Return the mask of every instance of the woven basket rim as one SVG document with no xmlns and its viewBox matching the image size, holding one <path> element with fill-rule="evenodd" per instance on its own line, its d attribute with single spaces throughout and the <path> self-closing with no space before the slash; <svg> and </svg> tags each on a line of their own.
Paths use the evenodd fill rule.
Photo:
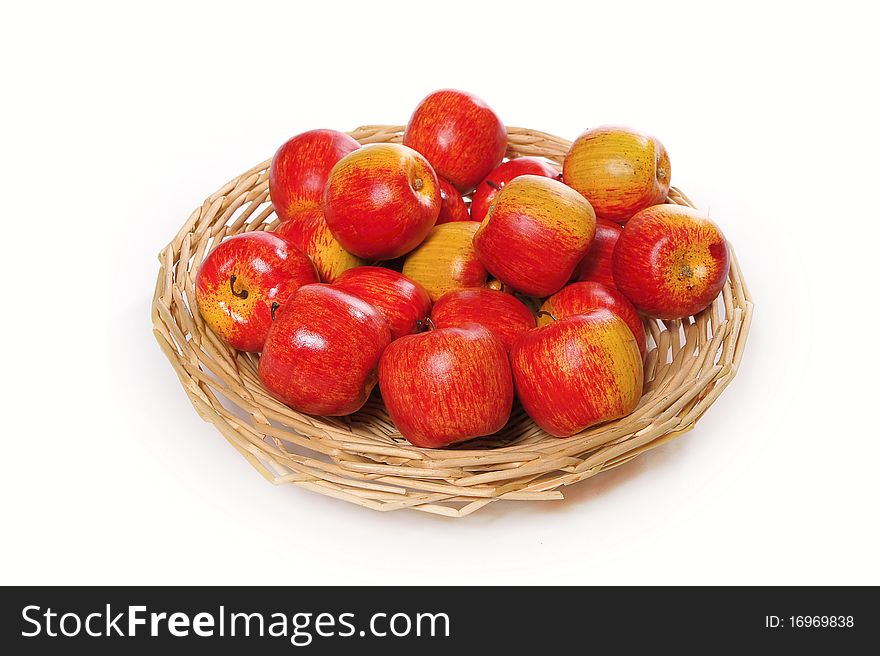
<svg viewBox="0 0 880 656">
<path fill-rule="evenodd" d="M 304 416 L 270 398 L 256 376 L 257 355 L 231 351 L 206 327 L 192 304 L 194 272 L 211 247 L 222 239 L 246 231 L 270 229 L 278 223 L 268 197 L 269 158 L 228 181 L 196 208 L 175 236 L 159 254 L 160 267 L 151 309 L 154 334 L 200 417 L 211 423 L 269 482 L 291 484 L 376 510 L 412 509 L 454 517 L 465 516 L 497 500 L 561 500 L 561 488 L 617 466 L 692 429 L 694 425 L 736 375 L 744 350 L 754 306 L 732 248 L 730 276 L 717 300 L 697 316 L 675 321 L 644 320 L 649 342 L 643 398 L 635 413 L 565 439 L 553 438 L 537 428 L 519 408 L 502 434 L 443 449 L 413 447 L 398 434 L 375 396 L 352 417 L 328 418 Z M 525 128 L 509 127 L 508 157 L 538 156 L 559 165 L 571 142 L 553 135 Z M 348 133 L 363 144 L 401 141 L 403 125 L 362 126 Z M 666 202 L 695 207 L 686 195 L 673 186 Z"/>
</svg>

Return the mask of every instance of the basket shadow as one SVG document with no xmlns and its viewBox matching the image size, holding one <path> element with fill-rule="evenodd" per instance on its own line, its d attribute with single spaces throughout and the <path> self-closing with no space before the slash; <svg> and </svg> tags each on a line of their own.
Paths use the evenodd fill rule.
<svg viewBox="0 0 880 656">
<path fill-rule="evenodd" d="M 503 500 L 489 505 L 470 517 L 477 517 L 483 520 L 501 520 L 512 514 L 523 514 L 544 515 L 582 512 L 586 505 L 603 497 L 637 477 L 650 466 L 649 459 L 638 457 L 619 466 L 600 473 L 590 478 L 558 489 L 565 495 L 563 499 L 548 501 L 523 501 Z"/>
</svg>

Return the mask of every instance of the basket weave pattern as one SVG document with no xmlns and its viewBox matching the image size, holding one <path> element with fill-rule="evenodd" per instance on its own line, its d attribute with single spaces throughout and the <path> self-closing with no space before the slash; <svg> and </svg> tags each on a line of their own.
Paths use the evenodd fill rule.
<svg viewBox="0 0 880 656">
<path fill-rule="evenodd" d="M 498 434 L 448 449 L 423 449 L 411 445 L 397 432 L 375 392 L 362 410 L 348 417 L 327 418 L 302 415 L 268 396 L 257 375 L 258 355 L 230 350 L 205 325 L 195 307 L 194 280 L 199 266 L 210 249 L 224 238 L 244 232 L 274 228 L 278 221 L 268 197 L 268 159 L 230 181 L 203 202 L 159 255 L 160 267 L 152 308 L 153 332 L 200 416 L 212 424 L 269 482 L 292 484 L 376 510 L 386 511 L 406 508 L 453 517 L 465 516 L 497 500 L 561 500 L 561 488 L 622 464 L 690 430 L 732 380 L 742 357 L 754 307 L 733 254 L 729 278 L 718 300 L 697 316 L 675 321 L 645 320 L 649 350 L 646 361 L 644 394 L 636 411 L 622 419 L 595 427 L 567 439 L 557 439 L 540 430 L 516 403 L 509 424 Z M 560 165 L 571 142 L 530 129 L 509 128 L 508 157 L 542 156 Z M 401 141 L 403 126 L 366 126 L 349 133 L 362 144 Z M 673 187 L 666 202 L 693 206 L 685 194 Z"/>
</svg>

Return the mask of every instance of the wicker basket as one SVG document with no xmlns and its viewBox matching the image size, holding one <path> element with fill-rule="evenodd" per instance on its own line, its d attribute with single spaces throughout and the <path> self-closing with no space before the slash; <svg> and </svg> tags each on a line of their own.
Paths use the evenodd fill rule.
<svg viewBox="0 0 880 656">
<path fill-rule="evenodd" d="M 642 453 L 689 431 L 735 376 L 745 347 L 753 306 L 734 254 L 728 281 L 718 299 L 698 316 L 676 321 L 645 320 L 649 342 L 643 398 L 633 414 L 563 440 L 551 437 L 536 426 L 517 404 L 503 432 L 449 449 L 433 450 L 413 447 L 395 430 L 376 392 L 360 412 L 347 417 L 327 418 L 302 415 L 268 396 L 257 375 L 258 356 L 229 349 L 207 328 L 194 307 L 194 275 L 207 252 L 222 239 L 235 234 L 274 227 L 277 221 L 268 196 L 268 160 L 228 182 L 196 209 L 159 256 L 161 264 L 152 309 L 153 332 L 200 416 L 211 423 L 266 479 L 274 483 L 289 483 L 375 510 L 387 511 L 406 508 L 453 517 L 465 516 L 497 500 L 553 501 L 563 498 L 561 488 L 623 464 Z M 571 142 L 529 129 L 509 128 L 508 156 L 541 156 L 560 164 Z M 360 143 L 401 142 L 403 126 L 366 126 L 351 133 Z M 685 194 L 673 187 L 667 202 L 693 206 Z"/>
</svg>

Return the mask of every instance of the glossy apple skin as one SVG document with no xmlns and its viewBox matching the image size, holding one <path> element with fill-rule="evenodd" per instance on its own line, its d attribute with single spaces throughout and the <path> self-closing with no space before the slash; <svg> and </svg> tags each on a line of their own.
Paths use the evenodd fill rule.
<svg viewBox="0 0 880 656">
<path fill-rule="evenodd" d="M 229 346 L 242 351 L 261 352 L 272 322 L 273 305 L 277 304 L 275 312 L 276 316 L 302 285 L 318 282 L 318 275 L 308 257 L 276 235 L 260 231 L 235 236 L 222 242 L 210 252 L 199 268 L 195 280 L 196 301 L 201 315 L 210 329 Z"/>
<path fill-rule="evenodd" d="M 527 295 L 543 297 L 551 295 L 563 287 L 570 279 L 576 266 L 586 254 L 595 234 L 595 215 L 589 203 L 575 191 L 558 181 L 547 177 L 525 175 L 516 178 L 507 184 L 497 196 L 474 238 L 474 246 L 479 259 L 491 274 L 510 287 Z"/>
<path fill-rule="evenodd" d="M 320 209 L 308 209 L 297 214 L 292 218 L 283 222 L 273 232 L 310 257 L 317 270 L 322 282 L 333 283 L 344 271 L 366 265 L 366 261 L 346 251 L 332 235 Z"/>
<path fill-rule="evenodd" d="M 558 179 L 559 171 L 552 165 L 544 160 L 534 157 L 520 157 L 501 164 L 482 180 L 474 192 L 471 205 L 471 219 L 477 221 L 482 221 L 485 217 L 492 202 L 502 188 L 513 179 L 522 175 L 535 175 Z"/>
<path fill-rule="evenodd" d="M 435 225 L 452 222 L 470 221 L 471 217 L 466 204 L 462 196 L 449 182 L 441 178 L 439 179 L 441 195 L 441 210 Z"/>
<path fill-rule="evenodd" d="M 621 226 L 606 220 L 597 220 L 595 237 L 587 253 L 575 269 L 573 281 L 593 281 L 614 288 L 615 284 L 612 271 L 612 258 L 614 249 L 622 230 Z"/>
<path fill-rule="evenodd" d="M 399 144 L 374 144 L 355 151 L 338 162 L 332 169 L 325 189 L 323 209 L 326 221 L 333 235 L 347 251 L 369 260 L 390 260 L 407 253 L 420 244 L 436 222 L 441 206 L 440 188 L 438 178 L 426 159 L 415 151 Z"/>
<path fill-rule="evenodd" d="M 557 320 L 573 315 L 586 313 L 601 308 L 609 309 L 621 318 L 632 332 L 643 358 L 646 352 L 646 338 L 642 321 L 635 308 L 623 294 L 614 288 L 596 282 L 589 281 L 570 284 L 546 300 L 539 309 L 554 316 Z M 538 326 L 550 324 L 553 318 L 545 315 L 539 315 L 537 320 Z"/>
<path fill-rule="evenodd" d="M 511 294 L 486 288 L 479 289 L 466 289 L 449 292 L 440 298 L 435 304 L 431 312 L 431 318 L 437 328 L 458 327 L 474 323 L 482 325 L 500 339 L 508 351 L 519 336 L 536 326 L 536 319 L 531 310 Z"/>
<path fill-rule="evenodd" d="M 407 440 L 416 446 L 427 448 L 437 448 L 497 432 L 504 427 L 510 415 L 513 399 L 513 385 L 506 351 L 502 343 L 486 327 L 472 324 L 467 326 L 444 328 L 404 337 L 392 343 L 384 352 L 379 363 L 379 383 L 384 403 L 396 427 Z"/>
<path fill-rule="evenodd" d="M 325 184 L 332 168 L 339 160 L 360 147 L 359 143 L 348 135 L 332 130 L 320 129 L 302 133 L 290 139 L 278 149 L 271 162 L 269 174 L 269 188 L 270 198 L 278 216 L 282 221 L 287 220 L 303 210 L 321 206 Z"/>
<path fill-rule="evenodd" d="M 556 437 L 569 437 L 593 425 L 626 416 L 636 408 L 641 395 L 643 384 L 643 361 L 633 335 L 622 319 L 608 309 L 598 309 L 585 314 L 574 315 L 531 330 L 516 341 L 510 353 L 511 365 L 517 394 L 525 410 L 540 428 Z"/>
<path fill-rule="evenodd" d="M 720 293 L 729 274 L 730 256 L 726 240 L 717 225 L 700 212 L 688 207 L 668 204 L 650 207 L 636 214 L 626 225 L 614 250 L 612 269 L 617 288 L 644 314 L 661 319 L 674 319 L 695 315 L 707 307 Z"/>
<path fill-rule="evenodd" d="M 448 292 L 458 289 L 484 286 L 488 273 L 477 257 L 473 244 L 473 237 L 481 225 L 475 222 L 455 222 L 436 226 L 421 245 L 407 256 L 402 270 L 404 275 L 421 284 L 427 291 L 433 302 Z"/>
<path fill-rule="evenodd" d="M 299 412 L 316 415 L 335 416 L 351 414 L 363 406 L 377 381 L 377 367 L 380 356 L 391 340 L 389 327 L 379 311 L 361 299 L 331 285 L 316 284 L 303 286 L 290 300 L 284 312 L 278 315 L 269 332 L 259 363 L 259 375 L 266 389 L 276 398 Z"/>
<path fill-rule="evenodd" d="M 392 340 L 417 331 L 417 323 L 428 317 L 431 310 L 431 301 L 427 292 L 422 286 L 396 271 L 382 267 L 362 266 L 345 272 L 339 277 L 334 286 L 358 297 L 374 306 L 382 314 L 389 326 Z"/>
<path fill-rule="evenodd" d="M 407 124 L 403 138 L 403 143 L 423 154 L 433 166 L 438 175 L 446 179 L 462 193 L 468 193 L 502 161 L 507 147 L 507 130 L 493 110 L 480 99 L 470 93 L 447 89 L 434 92 L 420 102 Z"/>
<path fill-rule="evenodd" d="M 563 181 L 588 199 L 596 212 L 597 217 L 623 223 L 643 208 L 663 202 L 668 194 L 671 176 L 671 167 L 668 155 L 662 144 L 654 137 L 625 127 L 613 126 L 600 126 L 586 131 L 575 140 L 564 160 L 563 167 Z"/>
</svg>

